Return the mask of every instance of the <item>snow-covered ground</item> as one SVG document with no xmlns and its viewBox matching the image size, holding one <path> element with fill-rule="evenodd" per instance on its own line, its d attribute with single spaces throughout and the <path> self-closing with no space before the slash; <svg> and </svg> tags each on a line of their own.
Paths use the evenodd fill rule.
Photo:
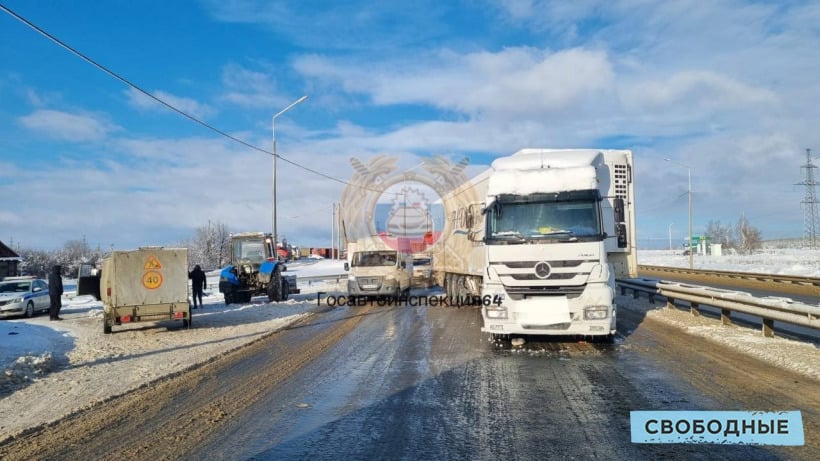
<svg viewBox="0 0 820 461">
<path fill-rule="evenodd" d="M 266 297 L 254 298 L 253 303 L 225 305 L 217 287 L 218 273 L 209 273 L 202 310 L 192 310 L 192 330 L 181 329 L 181 321 L 139 323 L 114 327 L 114 335 L 104 335 L 102 331 L 102 304 L 89 296 L 72 297 L 72 293 L 66 293 L 61 314 L 63 322 L 51 322 L 46 314 L 31 319 L 0 320 L 0 440 L 22 429 L 57 419 L 76 410 L 219 356 L 287 326 L 301 318 L 317 307 L 316 292 L 339 293 L 347 289 L 334 281 L 312 281 L 308 284 L 300 284 L 301 293 L 282 303 L 268 303 Z M 288 271 L 302 278 L 344 273 L 341 261 L 309 260 L 288 264 Z M 66 288 L 74 286 L 73 281 L 65 280 Z"/>
<path fill-rule="evenodd" d="M 734 271 L 771 274 L 816 277 L 820 277 L 820 250 L 782 249 L 770 249 L 759 251 L 751 255 L 726 255 L 720 256 L 702 255 L 694 255 L 693 260 L 695 269 Z M 666 250 L 639 250 L 637 254 L 638 264 L 689 268 L 689 256 L 683 256 L 681 250 L 670 251 Z"/>
<path fill-rule="evenodd" d="M 209 273 L 204 309 L 194 311 L 192 330 L 181 329 L 181 322 L 142 323 L 116 327 L 113 335 L 102 334 L 102 305 L 92 298 L 67 295 L 61 315 L 66 320 L 52 323 L 44 314 L 32 319 L 0 320 L 0 440 L 27 428 L 54 420 L 97 402 L 219 356 L 289 325 L 317 308 L 316 293 L 322 291 L 332 294 L 344 292 L 346 279 L 300 283 L 301 293 L 282 303 L 268 303 L 264 297 L 256 298 L 249 304 L 225 306 L 217 290 L 215 273 Z M 709 337 L 813 377 L 820 378 L 820 353 L 815 345 L 792 342 L 784 339 L 761 339 L 756 331 L 735 327 L 721 327 L 674 311 L 656 310 L 644 300 L 619 297 L 619 305 L 628 309 L 653 310 L 649 314 L 687 329 L 694 334 Z M 820 253 L 780 251 L 748 257 L 731 256 L 722 261 L 705 257 L 696 257 L 696 266 L 704 268 L 812 276 L 820 276 Z M 310 277 L 344 274 L 343 261 L 309 260 L 288 264 L 288 271 L 306 280 Z M 665 251 L 641 251 L 638 256 L 641 264 L 688 266 L 688 258 Z"/>
</svg>

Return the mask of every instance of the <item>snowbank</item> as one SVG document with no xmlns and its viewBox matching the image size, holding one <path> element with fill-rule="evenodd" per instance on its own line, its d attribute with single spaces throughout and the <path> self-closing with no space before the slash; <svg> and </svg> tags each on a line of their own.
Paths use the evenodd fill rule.
<svg viewBox="0 0 820 461">
<path fill-rule="evenodd" d="M 781 337 L 768 338 L 763 336 L 759 329 L 738 325 L 723 326 L 719 320 L 706 316 L 693 316 L 687 311 L 679 309 L 667 309 L 665 301 L 657 306 L 650 305 L 646 300 L 634 301 L 629 297 L 621 296 L 617 298 L 618 307 L 646 313 L 647 317 L 683 329 L 689 334 L 706 339 L 780 367 L 820 381 L 820 344 L 793 340 Z"/>
</svg>

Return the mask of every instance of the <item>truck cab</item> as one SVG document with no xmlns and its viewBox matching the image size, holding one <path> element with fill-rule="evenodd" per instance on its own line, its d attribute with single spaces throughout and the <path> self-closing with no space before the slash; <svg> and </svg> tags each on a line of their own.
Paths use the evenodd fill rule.
<svg viewBox="0 0 820 461">
<path fill-rule="evenodd" d="M 413 255 L 412 286 L 416 288 L 429 288 L 435 284 L 433 273 L 432 255 L 425 253 L 418 253 Z"/>
</svg>

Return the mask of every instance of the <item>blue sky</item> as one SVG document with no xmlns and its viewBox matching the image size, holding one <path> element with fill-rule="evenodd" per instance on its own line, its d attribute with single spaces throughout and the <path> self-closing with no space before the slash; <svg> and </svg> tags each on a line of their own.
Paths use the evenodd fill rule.
<svg viewBox="0 0 820 461">
<path fill-rule="evenodd" d="M 351 156 L 365 161 L 379 154 L 398 156 L 402 168 L 412 168 L 429 155 L 471 159 L 470 174 L 481 172 L 492 159 L 528 147 L 628 148 L 634 151 L 639 245 L 645 247 L 666 246 L 670 224 L 676 245 L 684 238 L 687 224 L 687 169 L 665 161 L 664 157 L 691 166 L 695 233 L 702 232 L 710 220 L 734 224 L 742 212 L 767 238 L 802 237 L 804 189 L 799 186 L 807 146 L 820 155 L 820 4 L 813 2 L 674 1 L 551 1 L 283 2 L 241 0 L 68 2 L 0 0 L 5 6 L 116 73 L 176 107 L 252 145 L 271 151 L 271 116 L 304 94 L 309 98 L 276 119 L 277 152 L 285 158 L 344 181 L 352 177 Z M 63 49 L 4 12 L 0 13 L 0 240 L 24 247 L 50 249 L 84 237 L 92 246 L 123 248 L 179 242 L 209 222 L 222 222 L 235 231 L 271 229 L 271 157 L 219 135 L 167 109 Z M 278 231 L 294 244 L 329 246 L 332 204 L 339 201 L 344 185 L 280 161 L 278 165 Z"/>
</svg>

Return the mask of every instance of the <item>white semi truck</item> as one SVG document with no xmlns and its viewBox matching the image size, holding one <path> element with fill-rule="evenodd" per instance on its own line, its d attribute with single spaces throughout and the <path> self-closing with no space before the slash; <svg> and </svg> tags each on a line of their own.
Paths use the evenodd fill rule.
<svg viewBox="0 0 820 461">
<path fill-rule="evenodd" d="M 482 330 L 496 337 L 515 335 L 579 335 L 613 339 L 616 329 L 615 277 L 636 277 L 636 252 L 632 152 L 627 150 L 572 149 L 523 149 L 512 156 L 496 159 L 489 170 L 442 197 L 449 214 L 444 234 L 433 250 L 434 270 L 447 295 L 458 300 L 471 299 L 480 301 L 483 320 Z"/>
</svg>

